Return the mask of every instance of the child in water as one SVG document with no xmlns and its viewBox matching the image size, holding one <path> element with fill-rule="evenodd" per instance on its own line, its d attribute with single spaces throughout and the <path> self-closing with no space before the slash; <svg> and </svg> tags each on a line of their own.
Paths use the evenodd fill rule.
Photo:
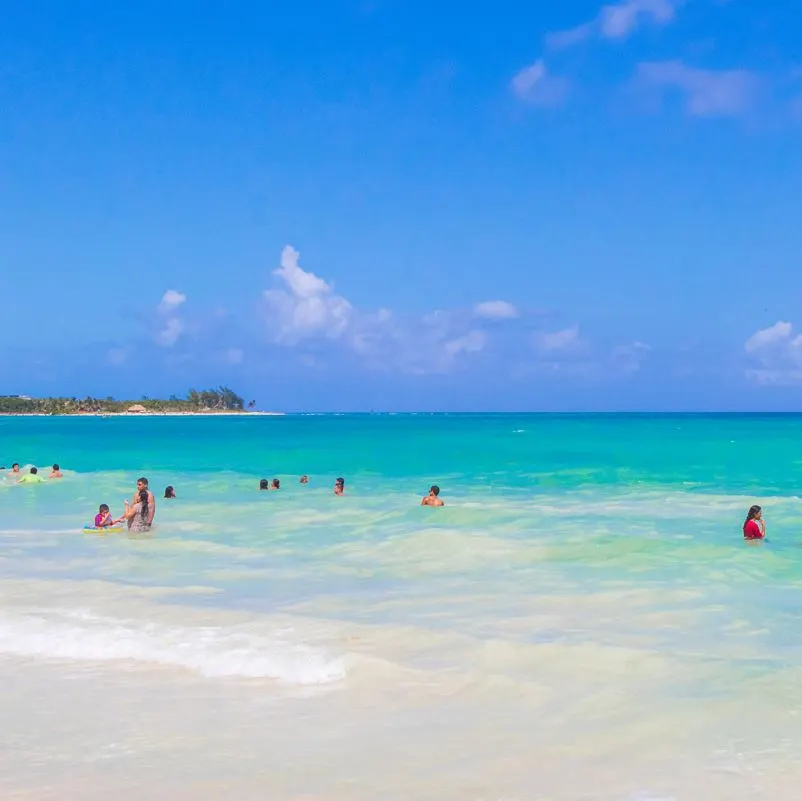
<svg viewBox="0 0 802 801">
<path fill-rule="evenodd" d="M 94 520 L 94 527 L 99 528 L 112 527 L 115 523 L 111 515 L 109 507 L 106 503 L 99 506 L 99 511 Z"/>
</svg>

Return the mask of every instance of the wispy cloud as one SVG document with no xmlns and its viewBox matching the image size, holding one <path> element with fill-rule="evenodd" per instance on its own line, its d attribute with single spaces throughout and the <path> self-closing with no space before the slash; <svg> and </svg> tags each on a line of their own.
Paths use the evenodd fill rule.
<svg viewBox="0 0 802 801">
<path fill-rule="evenodd" d="M 578 349 L 583 344 L 581 338 L 578 324 L 574 326 L 553 332 L 537 332 L 534 336 L 534 343 L 536 348 L 540 353 L 553 355 L 554 354 Z"/>
<path fill-rule="evenodd" d="M 514 305 L 506 301 L 499 300 L 487 301 L 477 304 L 474 308 L 474 314 L 478 317 L 488 319 L 513 319 L 519 317 L 519 311 Z"/>
<path fill-rule="evenodd" d="M 550 33 L 546 37 L 546 46 L 553 50 L 565 49 L 585 42 L 592 38 L 601 38 L 611 40 L 620 40 L 629 37 L 643 24 L 666 25 L 674 20 L 678 8 L 684 0 L 622 0 L 622 2 L 606 5 L 602 7 L 595 18 L 570 29 Z"/>
<path fill-rule="evenodd" d="M 158 329 L 155 335 L 156 341 L 160 346 L 170 348 L 174 346 L 184 332 L 185 328 L 184 320 L 179 316 L 178 311 L 187 301 L 187 296 L 175 290 L 171 289 L 165 292 L 157 309 L 158 317 Z"/>
<path fill-rule="evenodd" d="M 514 94 L 522 100 L 537 105 L 556 105 L 562 102 L 567 96 L 569 84 L 566 78 L 552 76 L 549 72 L 543 59 L 540 59 L 534 63 L 521 69 L 511 80 L 511 88 Z"/>
<path fill-rule="evenodd" d="M 748 110 L 755 98 L 759 81 L 755 74 L 746 70 L 708 70 L 690 67 L 679 61 L 641 63 L 638 67 L 636 77 L 640 85 L 657 91 L 662 98 L 663 92 L 674 90 L 682 96 L 687 113 L 693 116 L 706 117 L 737 116 Z"/>
<path fill-rule="evenodd" d="M 612 367 L 625 374 L 632 374 L 639 371 L 645 359 L 652 349 L 648 344 L 639 341 L 635 341 L 625 345 L 620 345 L 612 349 L 610 356 L 610 360 Z"/>
<path fill-rule="evenodd" d="M 166 291 L 159 305 L 159 311 L 163 313 L 174 311 L 186 302 L 187 296 L 175 290 L 170 289 Z"/>
</svg>

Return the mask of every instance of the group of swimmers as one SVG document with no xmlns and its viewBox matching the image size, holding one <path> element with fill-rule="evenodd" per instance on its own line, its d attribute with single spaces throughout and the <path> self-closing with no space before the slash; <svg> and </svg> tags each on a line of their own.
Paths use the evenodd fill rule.
<svg viewBox="0 0 802 801">
<path fill-rule="evenodd" d="M 126 522 L 130 531 L 144 532 L 150 530 L 155 514 L 156 507 L 154 495 L 149 489 L 148 478 L 142 477 L 137 482 L 137 489 L 131 501 L 125 500 L 125 509 L 121 517 L 114 519 L 107 504 L 101 504 L 94 521 L 94 528 L 98 529 L 114 527 Z M 762 515 L 762 506 L 754 505 L 749 508 L 743 527 L 744 540 L 754 541 L 766 539 L 766 525 Z M 39 483 L 45 481 L 36 467 L 31 466 L 28 473 L 22 473 L 19 463 L 14 462 L 11 467 L 10 476 L 17 476 L 17 483 Z M 441 507 L 445 504 L 440 497 L 440 488 L 436 485 L 432 485 L 427 495 L 422 498 L 420 506 Z M 280 481 L 277 477 L 269 481 L 264 478 L 259 481 L 259 491 L 271 491 L 280 490 Z M 334 494 L 338 496 L 345 495 L 345 479 L 339 476 L 334 483 Z M 47 479 L 59 479 L 64 477 L 59 465 L 55 463 Z M 177 497 L 173 485 L 165 487 L 164 499 L 173 499 Z M 306 485 L 310 482 L 308 475 L 302 475 L 299 480 L 299 484 Z"/>
<path fill-rule="evenodd" d="M 32 466 L 27 473 L 22 473 L 19 463 L 14 462 L 8 474 L 16 479 L 18 483 L 22 484 L 29 483 L 40 483 L 46 480 L 40 475 L 37 467 Z M 53 464 L 51 472 L 47 479 L 60 479 L 64 477 L 58 464 Z M 5 466 L 0 466 L 0 470 L 5 470 Z"/>
</svg>

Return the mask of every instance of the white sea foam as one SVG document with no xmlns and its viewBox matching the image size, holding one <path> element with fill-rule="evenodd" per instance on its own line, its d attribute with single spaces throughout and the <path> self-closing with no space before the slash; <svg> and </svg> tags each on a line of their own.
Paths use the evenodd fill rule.
<svg viewBox="0 0 802 801">
<path fill-rule="evenodd" d="M 267 678 L 294 685 L 320 685 L 345 679 L 346 671 L 343 659 L 332 659 L 322 650 L 291 641 L 288 631 L 281 631 L 269 636 L 249 631 L 245 627 L 193 626 L 178 626 L 93 616 L 87 613 L 62 613 L 52 609 L 17 615 L 0 614 L 0 655 L 86 662 L 133 662 L 142 665 L 173 667 L 191 670 L 209 678 L 237 677 L 244 678 Z"/>
</svg>

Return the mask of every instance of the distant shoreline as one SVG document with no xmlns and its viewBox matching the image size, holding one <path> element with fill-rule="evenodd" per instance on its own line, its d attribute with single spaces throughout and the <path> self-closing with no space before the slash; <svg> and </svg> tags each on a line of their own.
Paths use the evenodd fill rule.
<svg viewBox="0 0 802 801">
<path fill-rule="evenodd" d="M 264 411 L 239 411 L 225 410 L 217 411 L 212 410 L 208 411 L 172 411 L 118 412 L 80 412 L 66 413 L 20 412 L 10 413 L 0 412 L 0 417 L 129 417 L 133 418 L 146 417 L 242 417 L 265 416 L 284 416 L 284 412 Z"/>
</svg>

